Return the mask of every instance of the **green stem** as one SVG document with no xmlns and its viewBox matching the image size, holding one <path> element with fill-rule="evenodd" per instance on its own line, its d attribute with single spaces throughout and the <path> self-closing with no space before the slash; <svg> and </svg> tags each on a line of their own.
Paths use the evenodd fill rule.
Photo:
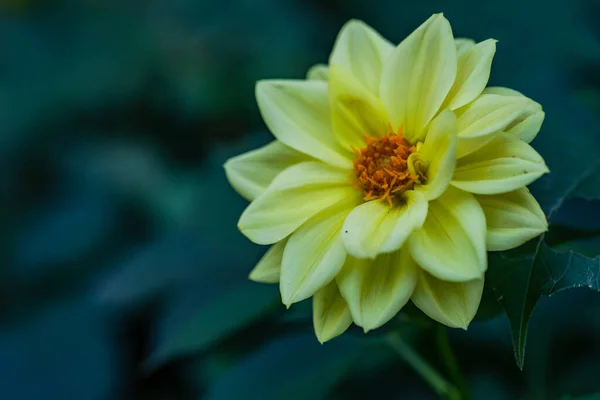
<svg viewBox="0 0 600 400">
<path fill-rule="evenodd" d="M 454 386 L 450 383 L 439 373 L 424 359 L 412 348 L 403 340 L 399 333 L 393 333 L 387 336 L 387 342 L 390 346 L 403 360 L 409 364 L 411 368 L 416 371 L 440 397 L 451 400 L 461 400 L 462 396 Z"/>
<path fill-rule="evenodd" d="M 448 373 L 461 395 L 461 399 L 469 399 L 470 397 L 467 385 L 464 377 L 462 373 L 457 359 L 453 351 L 448 337 L 446 328 L 440 325 L 437 329 L 436 336 L 437 347 L 440 355 L 446 367 Z"/>
</svg>

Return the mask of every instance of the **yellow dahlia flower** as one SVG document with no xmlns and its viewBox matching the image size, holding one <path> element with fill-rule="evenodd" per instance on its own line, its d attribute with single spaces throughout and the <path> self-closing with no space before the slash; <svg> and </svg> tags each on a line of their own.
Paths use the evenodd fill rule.
<svg viewBox="0 0 600 400">
<path fill-rule="evenodd" d="M 506 250 L 517 246 L 547 230 L 546 217 L 526 186 L 548 171 L 542 157 L 528 144 L 537 134 L 545 117 L 541 105 L 517 92 L 503 87 L 486 88 L 497 41 L 490 39 L 479 43 L 454 37 L 449 23 L 442 14 L 433 15 L 396 47 L 361 21 L 349 21 L 341 30 L 327 65 L 311 67 L 306 80 L 268 80 L 257 83 L 256 96 L 263 118 L 276 140 L 262 148 L 230 159 L 225 166 L 229 181 L 238 192 L 251 201 L 239 220 L 239 230 L 253 242 L 272 245 L 249 276 L 253 281 L 279 283 L 283 303 L 287 306 L 313 296 L 314 329 L 322 343 L 344 332 L 352 321 L 366 331 L 377 328 L 393 318 L 409 300 L 434 320 L 451 327 L 466 328 L 474 316 L 480 302 L 487 263 L 486 250 Z"/>
</svg>

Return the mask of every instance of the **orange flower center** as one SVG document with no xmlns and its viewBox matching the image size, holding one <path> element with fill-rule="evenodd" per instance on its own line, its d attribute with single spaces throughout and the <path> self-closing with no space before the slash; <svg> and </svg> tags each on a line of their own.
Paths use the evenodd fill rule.
<svg viewBox="0 0 600 400">
<path fill-rule="evenodd" d="M 402 129 L 396 134 L 392 134 L 378 138 L 365 137 L 366 147 L 356 151 L 356 157 L 354 161 L 354 168 L 356 172 L 355 186 L 364 192 L 364 200 L 384 199 L 391 205 L 394 196 L 412 188 L 414 184 L 420 177 L 409 172 L 408 159 L 411 154 L 416 151 L 416 147 L 412 145 L 403 138 Z"/>
</svg>

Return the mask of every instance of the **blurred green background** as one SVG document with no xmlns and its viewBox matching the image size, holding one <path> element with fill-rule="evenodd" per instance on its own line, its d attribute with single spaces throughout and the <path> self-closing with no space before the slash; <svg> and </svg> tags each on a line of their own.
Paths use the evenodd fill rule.
<svg viewBox="0 0 600 400">
<path fill-rule="evenodd" d="M 271 141 L 254 101 L 254 82 L 263 78 L 302 78 L 310 65 L 326 62 L 339 28 L 350 18 L 362 19 L 396 43 L 432 14 L 443 10 L 457 36 L 499 39 L 490 84 L 515 88 L 543 104 L 548 117 L 540 135 L 553 128 L 576 141 L 581 134 L 600 135 L 594 114 L 600 113 L 600 4 L 595 0 L 417 1 L 303 0 L 137 0 L 1 0 L 0 11 L 0 400 L 186 399 L 425 399 L 437 397 L 414 371 L 387 348 L 369 340 L 382 335 L 376 331 L 366 337 L 357 328 L 323 346 L 312 335 L 311 302 L 303 302 L 284 312 L 276 287 L 248 282 L 247 275 L 266 249 L 252 244 L 237 231 L 236 221 L 247 203 L 228 186 L 222 166 L 227 158 Z M 570 290 L 542 300 L 531 320 L 525 368 L 521 372 L 515 363 L 507 320 L 503 314 L 473 323 L 468 332 L 450 330 L 450 340 L 473 399 L 558 399 L 600 392 L 600 294 L 587 290 Z M 557 247 L 567 238 L 585 237 L 578 245 L 589 256 L 600 254 L 600 201 L 572 200 L 558 212 L 551 233 Z M 417 351 L 444 374 L 449 375 L 437 354 L 432 330 L 414 331 L 402 315 L 386 329 L 404 329 Z M 558 145 L 543 155 L 555 159 L 570 150 Z"/>
</svg>

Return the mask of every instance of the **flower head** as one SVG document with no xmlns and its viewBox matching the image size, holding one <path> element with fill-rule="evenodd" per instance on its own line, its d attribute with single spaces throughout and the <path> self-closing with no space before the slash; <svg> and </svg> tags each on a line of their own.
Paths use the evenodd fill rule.
<svg viewBox="0 0 600 400">
<path fill-rule="evenodd" d="M 479 43 L 466 39 L 454 39 L 449 22 L 440 14 L 433 15 L 396 47 L 362 22 L 350 21 L 341 30 L 327 66 L 311 67 L 306 80 L 268 80 L 257 83 L 256 96 L 263 118 L 277 140 L 264 147 L 230 159 L 225 166 L 231 185 L 252 202 L 240 217 L 239 228 L 253 243 L 273 245 L 249 276 L 255 281 L 279 283 L 282 299 L 287 306 L 313 296 L 314 326 L 318 339 L 323 342 L 343 333 L 353 321 L 367 332 L 391 320 L 409 300 L 430 317 L 448 326 L 467 328 L 479 305 L 487 263 L 487 250 L 506 250 L 517 246 L 547 230 L 545 215 L 525 186 L 549 171 L 540 155 L 528 144 L 538 132 L 545 116 L 539 104 L 517 92 L 506 88 L 486 88 L 497 41 L 491 39 Z"/>
</svg>

